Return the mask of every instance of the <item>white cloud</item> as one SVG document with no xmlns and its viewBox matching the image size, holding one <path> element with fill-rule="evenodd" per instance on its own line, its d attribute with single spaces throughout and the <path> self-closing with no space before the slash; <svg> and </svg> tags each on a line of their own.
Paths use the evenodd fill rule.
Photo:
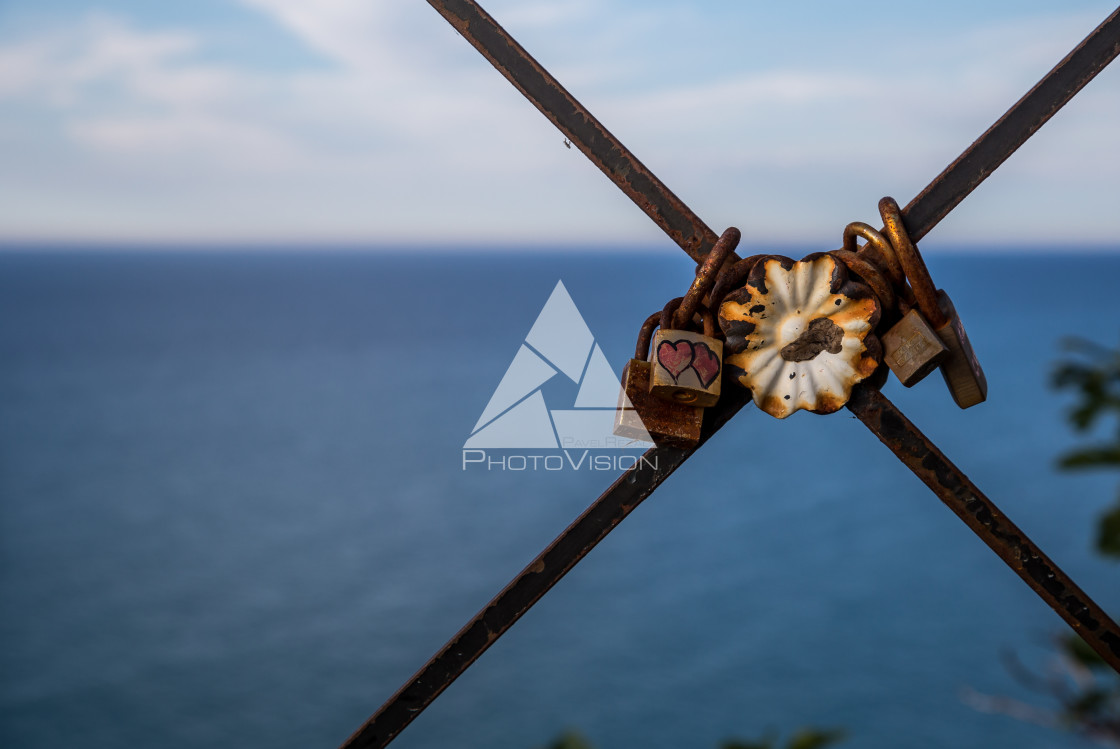
<svg viewBox="0 0 1120 749">
<path fill-rule="evenodd" d="M 524 1 L 496 6 L 500 15 L 500 23 L 511 28 L 535 28 L 553 30 L 562 25 L 593 17 L 595 13 L 595 5 L 587 0 L 543 0 L 535 2 Z"/>
<path fill-rule="evenodd" d="M 208 157 L 223 163 L 226 168 L 244 168 L 266 173 L 278 167 L 290 167 L 299 156 L 289 139 L 261 127 L 231 119 L 216 119 L 203 115 L 187 115 L 115 118 L 92 118 L 76 122 L 68 131 L 77 142 L 103 152 L 140 159 L 173 155 L 189 159 Z"/>
<path fill-rule="evenodd" d="M 652 240 L 658 232 L 491 68 L 425 4 L 330 0 L 243 0 L 328 63 L 294 72 L 221 64 L 207 57 L 206 35 L 188 30 L 142 30 L 126 20 L 99 16 L 0 45 L 0 102 L 19 115 L 1 130 L 0 235 L 100 232 L 192 238 L 219 237 L 479 240 L 543 235 L 552 240 Z M 792 55 L 761 69 L 722 67 L 687 85 L 642 77 L 643 67 L 656 52 L 619 31 L 612 43 L 564 52 L 562 40 L 549 47 L 547 64 L 657 173 L 716 227 L 738 222 L 757 238 L 817 239 L 850 219 L 863 218 L 888 191 L 905 202 L 1072 46 L 1096 20 L 1082 16 L 1019 20 L 932 39 L 917 35 L 839 60 Z M 1109 123 L 1120 119 L 1116 77 L 1107 72 L 1074 104 L 1083 110 L 1062 127 L 1066 141 L 1046 140 L 1007 167 L 1044 201 L 1060 205 L 1114 181 L 1120 161 Z M 499 3 L 491 12 L 516 33 L 600 39 L 607 22 L 590 2 Z M 1011 204 L 949 228 L 948 236 L 1008 236 L 1024 224 L 1037 233 L 1036 217 L 1023 221 Z M 1120 233 L 1119 219 L 1105 215 L 1081 230 L 1104 237 Z M 665 31 L 648 8 L 637 25 L 656 42 Z M 81 191 L 97 183 L 96 201 Z"/>
<path fill-rule="evenodd" d="M 197 48 L 199 40 L 187 33 L 139 33 L 110 17 L 90 16 L 77 27 L 62 29 L 0 48 L 0 96 L 8 97 L 34 94 L 58 105 L 74 104 L 87 87 L 102 81 L 120 82 L 137 94 L 150 94 L 156 91 L 144 83 L 148 70 L 165 66 Z M 199 71 L 192 74 L 197 87 Z"/>
<path fill-rule="evenodd" d="M 384 71 L 401 65 L 399 59 L 392 54 L 394 45 L 391 35 L 385 33 L 400 14 L 400 4 L 380 2 L 355 2 L 351 0 L 321 0 L 312 4 L 295 0 L 243 0 L 243 4 L 267 14 L 292 31 L 310 47 L 327 57 L 354 70 Z"/>
</svg>

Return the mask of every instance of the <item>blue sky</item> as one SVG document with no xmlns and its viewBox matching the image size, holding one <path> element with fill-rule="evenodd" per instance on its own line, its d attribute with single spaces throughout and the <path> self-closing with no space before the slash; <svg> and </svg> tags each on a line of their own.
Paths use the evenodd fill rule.
<svg viewBox="0 0 1120 749">
<path fill-rule="evenodd" d="M 658 230 L 429 7 L 420 0 L 195 0 L 186 4 L 129 0 L 7 0 L 0 13 L 0 239 L 250 242 L 665 244 Z M 491 0 L 483 5 L 716 231 L 733 224 L 744 230 L 744 244 L 837 243 L 844 223 L 874 219 L 877 199 L 888 193 L 904 204 L 1113 9 L 1104 2 L 764 3 Z M 1107 69 L 937 229 L 937 243 L 1116 243 L 1120 236 L 1120 65 Z"/>
</svg>

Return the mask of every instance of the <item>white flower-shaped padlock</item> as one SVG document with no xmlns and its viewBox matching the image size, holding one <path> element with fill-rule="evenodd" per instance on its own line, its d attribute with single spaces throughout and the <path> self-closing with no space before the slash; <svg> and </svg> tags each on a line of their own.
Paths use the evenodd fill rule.
<svg viewBox="0 0 1120 749">
<path fill-rule="evenodd" d="M 727 375 L 751 390 L 756 406 L 778 419 L 802 409 L 822 414 L 836 412 L 849 400 L 852 387 L 875 372 L 881 360 L 881 346 L 873 332 L 880 316 L 880 303 L 867 286 L 849 278 L 847 268 L 827 253 L 815 253 L 800 261 L 773 255 L 760 260 L 752 269 L 744 286 L 726 295 L 719 309 L 719 323 L 726 336 L 725 363 Z"/>
</svg>

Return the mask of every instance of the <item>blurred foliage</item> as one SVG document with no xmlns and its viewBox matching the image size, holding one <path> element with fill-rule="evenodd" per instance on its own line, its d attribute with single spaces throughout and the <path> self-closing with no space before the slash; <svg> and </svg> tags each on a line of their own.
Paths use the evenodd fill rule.
<svg viewBox="0 0 1120 749">
<path fill-rule="evenodd" d="M 1059 642 L 1059 649 L 1072 685 L 1059 690 L 1051 689 L 1061 703 L 1060 719 L 1065 726 L 1085 736 L 1110 746 L 1120 746 L 1120 677 L 1078 636 L 1072 633 L 1063 636 Z"/>
<path fill-rule="evenodd" d="M 1074 449 L 1060 458 L 1059 465 L 1065 469 L 1105 468 L 1120 469 L 1120 348 L 1113 349 L 1082 339 L 1073 338 L 1065 341 L 1065 347 L 1075 357 L 1061 362 L 1054 372 L 1052 381 L 1055 388 L 1073 390 L 1078 397 L 1068 414 L 1069 420 L 1077 432 L 1086 432 L 1103 422 L 1113 421 L 1106 441 Z M 1120 495 L 1116 503 L 1098 521 L 1095 544 L 1097 551 L 1103 555 L 1120 558 Z"/>
<path fill-rule="evenodd" d="M 1064 341 L 1064 348 L 1073 355 L 1058 364 L 1051 381 L 1056 388 L 1075 391 L 1076 399 L 1067 416 L 1075 431 L 1084 433 L 1105 424 L 1105 441 L 1074 449 L 1059 458 L 1059 467 L 1069 470 L 1092 468 L 1120 469 L 1120 348 L 1110 348 L 1084 339 L 1072 338 Z M 1058 657 L 1056 665 L 1048 677 L 1037 680 L 1060 704 L 1056 714 L 1058 724 L 1085 737 L 1110 746 L 1120 746 L 1120 678 L 1081 637 L 1072 632 L 1058 638 Z M 1096 531 L 1095 548 L 1101 555 L 1120 558 L 1120 495 L 1117 502 L 1100 517 Z"/>
<path fill-rule="evenodd" d="M 1007 697 L 989 696 L 967 691 L 963 698 L 979 710 L 1006 714 L 1029 722 L 1065 729 L 1099 744 L 1120 748 L 1120 677 L 1078 634 L 1066 633 L 1056 639 L 1056 654 L 1045 673 L 1032 673 L 1016 660 L 1009 667 L 1020 682 L 1034 691 L 1046 695 L 1056 707 L 1036 707 Z M 1120 349 L 1113 349 L 1082 339 L 1068 339 L 1063 345 L 1073 356 L 1059 363 L 1051 379 L 1055 388 L 1073 390 L 1077 397 L 1067 416 L 1075 431 L 1083 433 L 1114 420 L 1104 441 L 1075 449 L 1060 457 L 1058 466 L 1067 470 L 1094 468 L 1120 469 Z M 1096 531 L 1095 548 L 1102 555 L 1120 558 L 1120 503 L 1120 498 L 1100 519 Z"/>
<path fill-rule="evenodd" d="M 795 732 L 785 744 L 778 744 L 776 739 L 770 738 L 754 741 L 730 740 L 724 742 L 720 745 L 720 749 L 820 749 L 837 743 L 843 739 L 845 735 L 843 731 L 837 730 L 823 730 L 811 728 L 804 728 Z"/>
<path fill-rule="evenodd" d="M 1067 633 L 1055 639 L 1056 651 L 1043 672 L 1037 673 L 1028 669 L 1012 655 L 1008 655 L 1008 670 L 1024 687 L 1047 698 L 1046 706 L 1035 705 L 1012 697 L 982 694 L 972 689 L 962 689 L 962 700 L 977 710 L 1009 716 L 1028 723 L 1068 731 L 1094 743 L 1111 747 L 1120 747 L 1120 678 L 1077 634 Z"/>
<path fill-rule="evenodd" d="M 731 739 L 721 743 L 718 749 L 821 749 L 835 744 L 844 739 L 844 732 L 837 730 L 823 730 L 811 728 L 802 728 L 797 731 L 784 743 L 778 743 L 777 738 L 769 737 L 757 740 L 747 740 Z M 594 749 L 588 740 L 575 731 L 568 731 L 547 745 L 544 749 Z"/>
<path fill-rule="evenodd" d="M 547 745 L 544 749 L 594 749 L 589 741 L 577 732 L 569 730 Z"/>
</svg>

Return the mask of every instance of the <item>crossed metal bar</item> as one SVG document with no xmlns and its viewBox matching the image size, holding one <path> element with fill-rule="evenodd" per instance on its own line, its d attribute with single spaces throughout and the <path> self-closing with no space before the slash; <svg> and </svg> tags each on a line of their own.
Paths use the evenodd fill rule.
<svg viewBox="0 0 1120 749">
<path fill-rule="evenodd" d="M 751 400 L 746 390 L 735 389 L 706 411 L 701 439 L 694 448 L 654 447 L 607 490 L 522 571 L 343 744 L 346 749 L 383 748 L 639 504 Z M 926 437 L 881 392 L 861 384 L 853 392 L 848 408 L 1112 667 L 1120 673 L 1120 627 L 1020 530 Z M 718 237 L 473 0 L 427 0 L 441 14 L 675 242 L 696 261 L 703 260 Z M 926 234 L 1120 52 L 1120 8 L 1112 14 L 903 209 L 905 228 L 915 242 Z"/>
</svg>

